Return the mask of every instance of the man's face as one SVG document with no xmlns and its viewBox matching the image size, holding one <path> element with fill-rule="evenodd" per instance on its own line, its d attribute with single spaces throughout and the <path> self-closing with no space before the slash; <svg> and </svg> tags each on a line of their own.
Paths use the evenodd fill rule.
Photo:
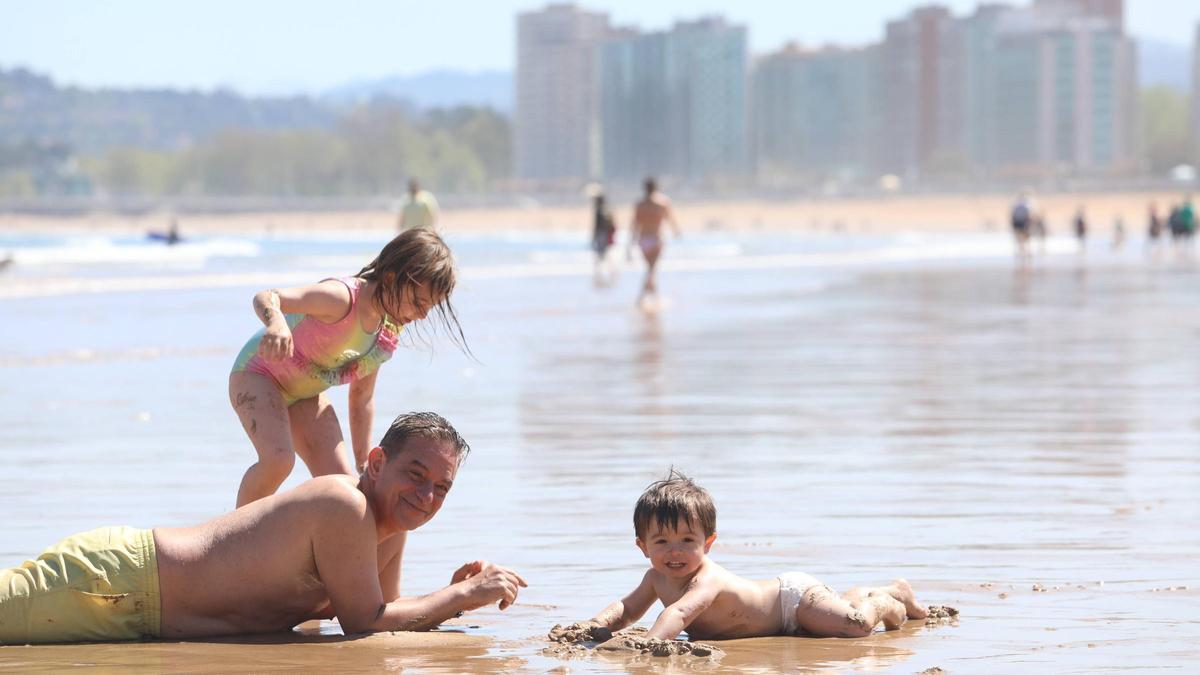
<svg viewBox="0 0 1200 675">
<path fill-rule="evenodd" d="M 412 437 L 395 457 L 388 459 L 382 449 L 373 450 L 368 460 L 368 470 L 374 480 L 372 502 L 377 522 L 390 530 L 414 530 L 430 520 L 440 509 L 456 475 L 458 459 L 452 445 L 444 441 Z"/>
<path fill-rule="evenodd" d="M 652 522 L 645 537 L 637 539 L 637 544 L 644 554 L 650 561 L 653 568 L 668 577 L 686 577 L 695 573 L 715 540 L 715 534 L 705 537 L 700 529 L 695 530 L 685 522 L 681 521 L 674 527 L 662 527 Z"/>
</svg>

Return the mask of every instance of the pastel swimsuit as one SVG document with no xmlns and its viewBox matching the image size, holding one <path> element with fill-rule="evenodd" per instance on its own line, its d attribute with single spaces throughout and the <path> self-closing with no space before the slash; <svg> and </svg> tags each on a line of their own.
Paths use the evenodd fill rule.
<svg viewBox="0 0 1200 675">
<path fill-rule="evenodd" d="M 358 294 L 365 281 L 355 276 L 336 280 L 346 285 L 350 293 L 350 308 L 344 317 L 333 323 L 326 323 L 304 314 L 286 314 L 286 320 L 293 336 L 293 356 L 276 361 L 267 360 L 257 353 L 266 327 L 257 332 L 246 344 L 237 357 L 232 372 L 251 372 L 270 378 L 278 387 L 288 407 L 301 400 L 314 397 L 330 387 L 348 383 L 374 373 L 380 365 L 391 358 L 396 347 L 398 333 L 404 328 L 386 317 L 376 332 L 370 333 L 361 328 L 357 311 Z"/>
</svg>

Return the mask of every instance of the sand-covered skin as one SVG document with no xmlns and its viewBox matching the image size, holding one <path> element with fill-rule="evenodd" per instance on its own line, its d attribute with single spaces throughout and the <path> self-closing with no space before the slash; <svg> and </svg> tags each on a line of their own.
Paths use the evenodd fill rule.
<svg viewBox="0 0 1200 675">
<path fill-rule="evenodd" d="M 586 656 L 594 651 L 619 653 L 643 654 L 658 657 L 676 656 L 719 659 L 725 652 L 711 645 L 677 640 L 664 640 L 646 636 L 647 630 L 641 627 L 632 627 L 614 634 L 610 629 L 590 622 L 578 622 L 565 626 L 557 624 L 548 632 L 548 637 L 554 645 L 543 650 L 543 654 L 563 658 L 578 658 Z"/>
</svg>

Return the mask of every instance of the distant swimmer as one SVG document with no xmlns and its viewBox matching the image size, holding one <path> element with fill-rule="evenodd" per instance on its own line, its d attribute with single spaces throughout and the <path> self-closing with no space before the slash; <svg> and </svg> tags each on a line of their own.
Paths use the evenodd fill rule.
<svg viewBox="0 0 1200 675">
<path fill-rule="evenodd" d="M 635 206 L 630 247 L 636 243 L 641 250 L 647 264 L 646 277 L 639 298 L 639 303 L 646 299 L 657 294 L 656 277 L 656 267 L 664 246 L 662 228 L 663 221 L 669 223 L 677 239 L 682 235 L 672 209 L 670 199 L 658 191 L 657 184 L 654 178 L 647 178 L 644 183 L 644 196 Z"/>
<path fill-rule="evenodd" d="M 398 226 L 400 231 L 417 228 L 434 229 L 439 215 L 439 206 L 433 195 L 429 192 L 420 188 L 418 180 L 414 178 L 408 182 L 408 191 L 401 204 Z"/>
</svg>

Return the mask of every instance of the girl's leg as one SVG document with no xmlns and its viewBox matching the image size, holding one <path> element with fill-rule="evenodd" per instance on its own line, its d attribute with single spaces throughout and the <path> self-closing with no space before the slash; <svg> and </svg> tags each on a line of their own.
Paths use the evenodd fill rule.
<svg viewBox="0 0 1200 675">
<path fill-rule="evenodd" d="M 796 611 L 797 625 L 807 634 L 824 637 L 864 637 L 870 635 L 881 620 L 889 631 L 898 628 L 905 620 L 905 606 L 881 588 L 865 589 L 853 589 L 840 597 L 827 586 L 816 586 L 806 591 Z"/>
<path fill-rule="evenodd" d="M 266 377 L 250 372 L 235 372 L 230 375 L 229 395 L 232 405 L 257 453 L 258 459 L 246 472 L 239 487 L 236 505 L 241 506 L 274 493 L 291 472 L 295 459 L 286 403 L 276 385 Z"/>
<path fill-rule="evenodd" d="M 289 408 L 292 438 L 296 451 L 314 477 L 338 473 L 356 475 L 357 471 L 347 454 L 341 428 L 334 409 L 325 392 L 316 397 L 300 401 Z"/>
</svg>

